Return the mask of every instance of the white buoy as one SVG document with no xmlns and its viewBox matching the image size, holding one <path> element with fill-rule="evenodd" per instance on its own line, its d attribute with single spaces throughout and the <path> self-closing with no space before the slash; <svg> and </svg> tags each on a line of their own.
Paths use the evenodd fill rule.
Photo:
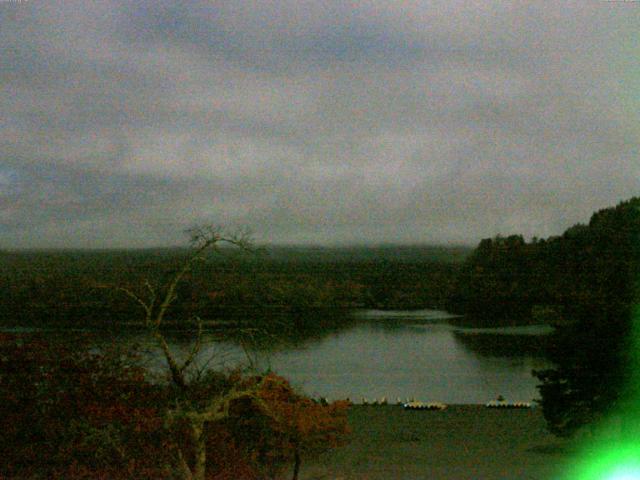
<svg viewBox="0 0 640 480">
<path fill-rule="evenodd" d="M 509 409 L 518 408 L 531 408 L 531 404 L 528 402 L 506 402 L 503 398 L 499 398 L 496 400 L 492 400 L 485 404 L 486 408 L 500 408 L 504 409 L 509 408 Z"/>
</svg>

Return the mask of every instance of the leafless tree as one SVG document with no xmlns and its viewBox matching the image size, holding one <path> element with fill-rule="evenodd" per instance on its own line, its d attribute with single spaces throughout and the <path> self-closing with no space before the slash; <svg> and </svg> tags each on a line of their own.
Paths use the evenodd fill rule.
<svg viewBox="0 0 640 480">
<path fill-rule="evenodd" d="M 153 286 L 149 280 L 144 281 L 143 293 L 138 293 L 126 287 L 116 287 L 142 307 L 144 314 L 142 321 L 145 328 L 157 342 L 164 356 L 170 376 L 170 381 L 187 401 L 179 402 L 167 413 L 167 426 L 171 427 L 178 421 L 188 424 L 194 455 L 192 461 L 188 460 L 187 456 L 182 449 L 177 450 L 178 474 L 183 480 L 205 480 L 206 466 L 206 425 L 220 420 L 228 416 L 231 403 L 241 398 L 250 397 L 260 401 L 254 397 L 261 386 L 260 382 L 234 385 L 217 393 L 204 404 L 188 402 L 191 387 L 188 374 L 202 348 L 203 338 L 203 323 L 199 316 L 195 318 L 197 330 L 188 354 L 182 360 L 172 350 L 163 332 L 162 327 L 167 313 L 177 298 L 177 288 L 197 263 L 205 261 L 207 256 L 213 252 L 221 253 L 224 246 L 231 246 L 246 252 L 253 249 L 249 230 L 240 230 L 229 233 L 221 228 L 210 226 L 198 226 L 187 231 L 190 237 L 191 251 L 187 258 L 163 286 Z"/>
</svg>

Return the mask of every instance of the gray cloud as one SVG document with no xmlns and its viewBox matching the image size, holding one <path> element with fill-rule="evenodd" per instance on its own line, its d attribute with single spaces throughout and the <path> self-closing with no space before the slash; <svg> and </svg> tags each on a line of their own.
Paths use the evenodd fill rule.
<svg viewBox="0 0 640 480">
<path fill-rule="evenodd" d="M 501 2 L 360 2 L 357 7 L 340 2 L 289 1 L 263 2 L 108 0 L 97 2 L 31 0 L 0 3 L 0 40 L 4 49 L 0 64 L 0 243 L 13 247 L 56 246 L 96 247 L 179 244 L 182 230 L 199 221 L 252 226 L 259 241 L 331 243 L 471 243 L 496 234 L 553 235 L 588 217 L 591 212 L 637 193 L 640 185 L 638 77 L 633 50 L 640 8 L 632 3 L 506 5 Z"/>
</svg>

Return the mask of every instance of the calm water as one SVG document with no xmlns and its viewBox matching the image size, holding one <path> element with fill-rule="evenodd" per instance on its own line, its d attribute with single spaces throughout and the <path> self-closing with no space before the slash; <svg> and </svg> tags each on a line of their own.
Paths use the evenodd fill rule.
<svg viewBox="0 0 640 480">
<path fill-rule="evenodd" d="M 287 350 L 271 354 L 268 360 L 273 370 L 281 373 L 309 394 L 326 396 L 333 399 L 349 397 L 354 400 L 378 398 L 385 396 L 391 401 L 413 397 L 420 400 L 450 403 L 484 403 L 500 394 L 511 400 L 528 401 L 538 397 L 535 386 L 537 382 L 530 370 L 548 367 L 550 363 L 534 352 L 525 354 L 523 349 L 518 349 L 520 353 L 498 348 L 493 351 L 482 350 L 474 347 L 485 339 L 493 345 L 508 345 L 549 331 L 545 328 L 499 329 L 471 331 L 457 328 L 447 323 L 445 312 L 425 312 L 421 317 L 414 312 L 405 318 L 395 313 L 388 317 L 373 311 L 372 317 L 348 330 L 334 334 L 300 349 Z M 471 332 L 484 335 L 470 337 L 476 343 L 466 341 Z"/>
<path fill-rule="evenodd" d="M 443 312 L 425 310 L 418 312 L 394 312 L 364 311 L 356 312 L 358 319 L 350 328 L 269 351 L 262 350 L 249 356 L 261 368 L 268 367 L 287 378 L 307 394 L 335 399 L 348 397 L 355 401 L 385 397 L 391 401 L 408 398 L 449 403 L 484 403 L 500 395 L 512 401 L 530 401 L 538 396 L 531 370 L 551 366 L 537 350 L 528 347 L 542 334 L 549 333 L 549 327 L 535 327 L 473 330 L 460 328 L 448 323 L 451 316 Z M 205 346 L 199 357 L 199 364 L 217 368 L 230 367 L 240 362 L 247 362 L 247 356 L 237 344 L 218 341 L 213 334 L 207 334 Z M 118 339 L 124 343 L 137 342 L 148 348 L 147 359 L 151 368 L 162 371 L 163 361 L 153 343 L 142 334 L 129 334 Z M 189 343 L 183 338 L 171 337 L 171 345 L 176 351 L 187 352 Z"/>
</svg>

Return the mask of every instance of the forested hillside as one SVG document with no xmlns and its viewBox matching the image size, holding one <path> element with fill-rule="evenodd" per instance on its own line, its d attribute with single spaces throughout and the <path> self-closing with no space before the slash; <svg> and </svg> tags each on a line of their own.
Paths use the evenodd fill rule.
<svg viewBox="0 0 640 480">
<path fill-rule="evenodd" d="M 318 322 L 312 312 L 319 309 L 346 309 L 356 307 L 381 308 L 443 308 L 460 267 L 470 249 L 463 247 L 388 247 L 339 248 L 281 247 L 260 249 L 240 255 L 224 251 L 193 269 L 177 291 L 178 297 L 168 319 L 169 324 L 197 315 L 207 321 L 251 321 L 253 312 L 260 314 L 276 311 L 298 312 L 304 321 Z M 139 306 L 117 288 L 122 287 L 141 293 L 145 293 L 145 282 L 160 286 L 179 268 L 188 252 L 183 249 L 8 252 L 0 262 L 0 325 L 86 327 L 104 326 L 113 327 L 139 320 Z"/>
<path fill-rule="evenodd" d="M 584 316 L 620 316 L 627 312 L 634 299 L 636 277 L 638 273 L 640 244 L 640 198 L 633 198 L 618 205 L 594 213 L 587 225 L 579 224 L 568 229 L 561 236 L 527 242 L 519 235 L 482 240 L 463 266 L 447 305 L 450 310 L 467 316 L 469 322 L 474 324 L 566 323 L 576 322 Z"/>
<path fill-rule="evenodd" d="M 637 402 L 638 395 L 624 395 L 634 385 L 631 381 L 637 358 L 632 334 L 634 306 L 638 301 L 638 281 L 640 277 L 640 198 L 633 198 L 614 207 L 595 212 L 587 225 L 575 225 L 559 236 L 527 243 L 519 236 L 483 240 L 463 266 L 449 303 L 450 309 L 467 315 L 465 321 L 474 324 L 552 323 L 557 327 L 547 346 L 549 359 L 555 363 L 555 368 L 534 373 L 542 383 L 539 387 L 544 415 L 552 432 L 561 435 L 569 435 L 584 425 L 593 422 L 615 408 L 626 408 Z"/>
</svg>

